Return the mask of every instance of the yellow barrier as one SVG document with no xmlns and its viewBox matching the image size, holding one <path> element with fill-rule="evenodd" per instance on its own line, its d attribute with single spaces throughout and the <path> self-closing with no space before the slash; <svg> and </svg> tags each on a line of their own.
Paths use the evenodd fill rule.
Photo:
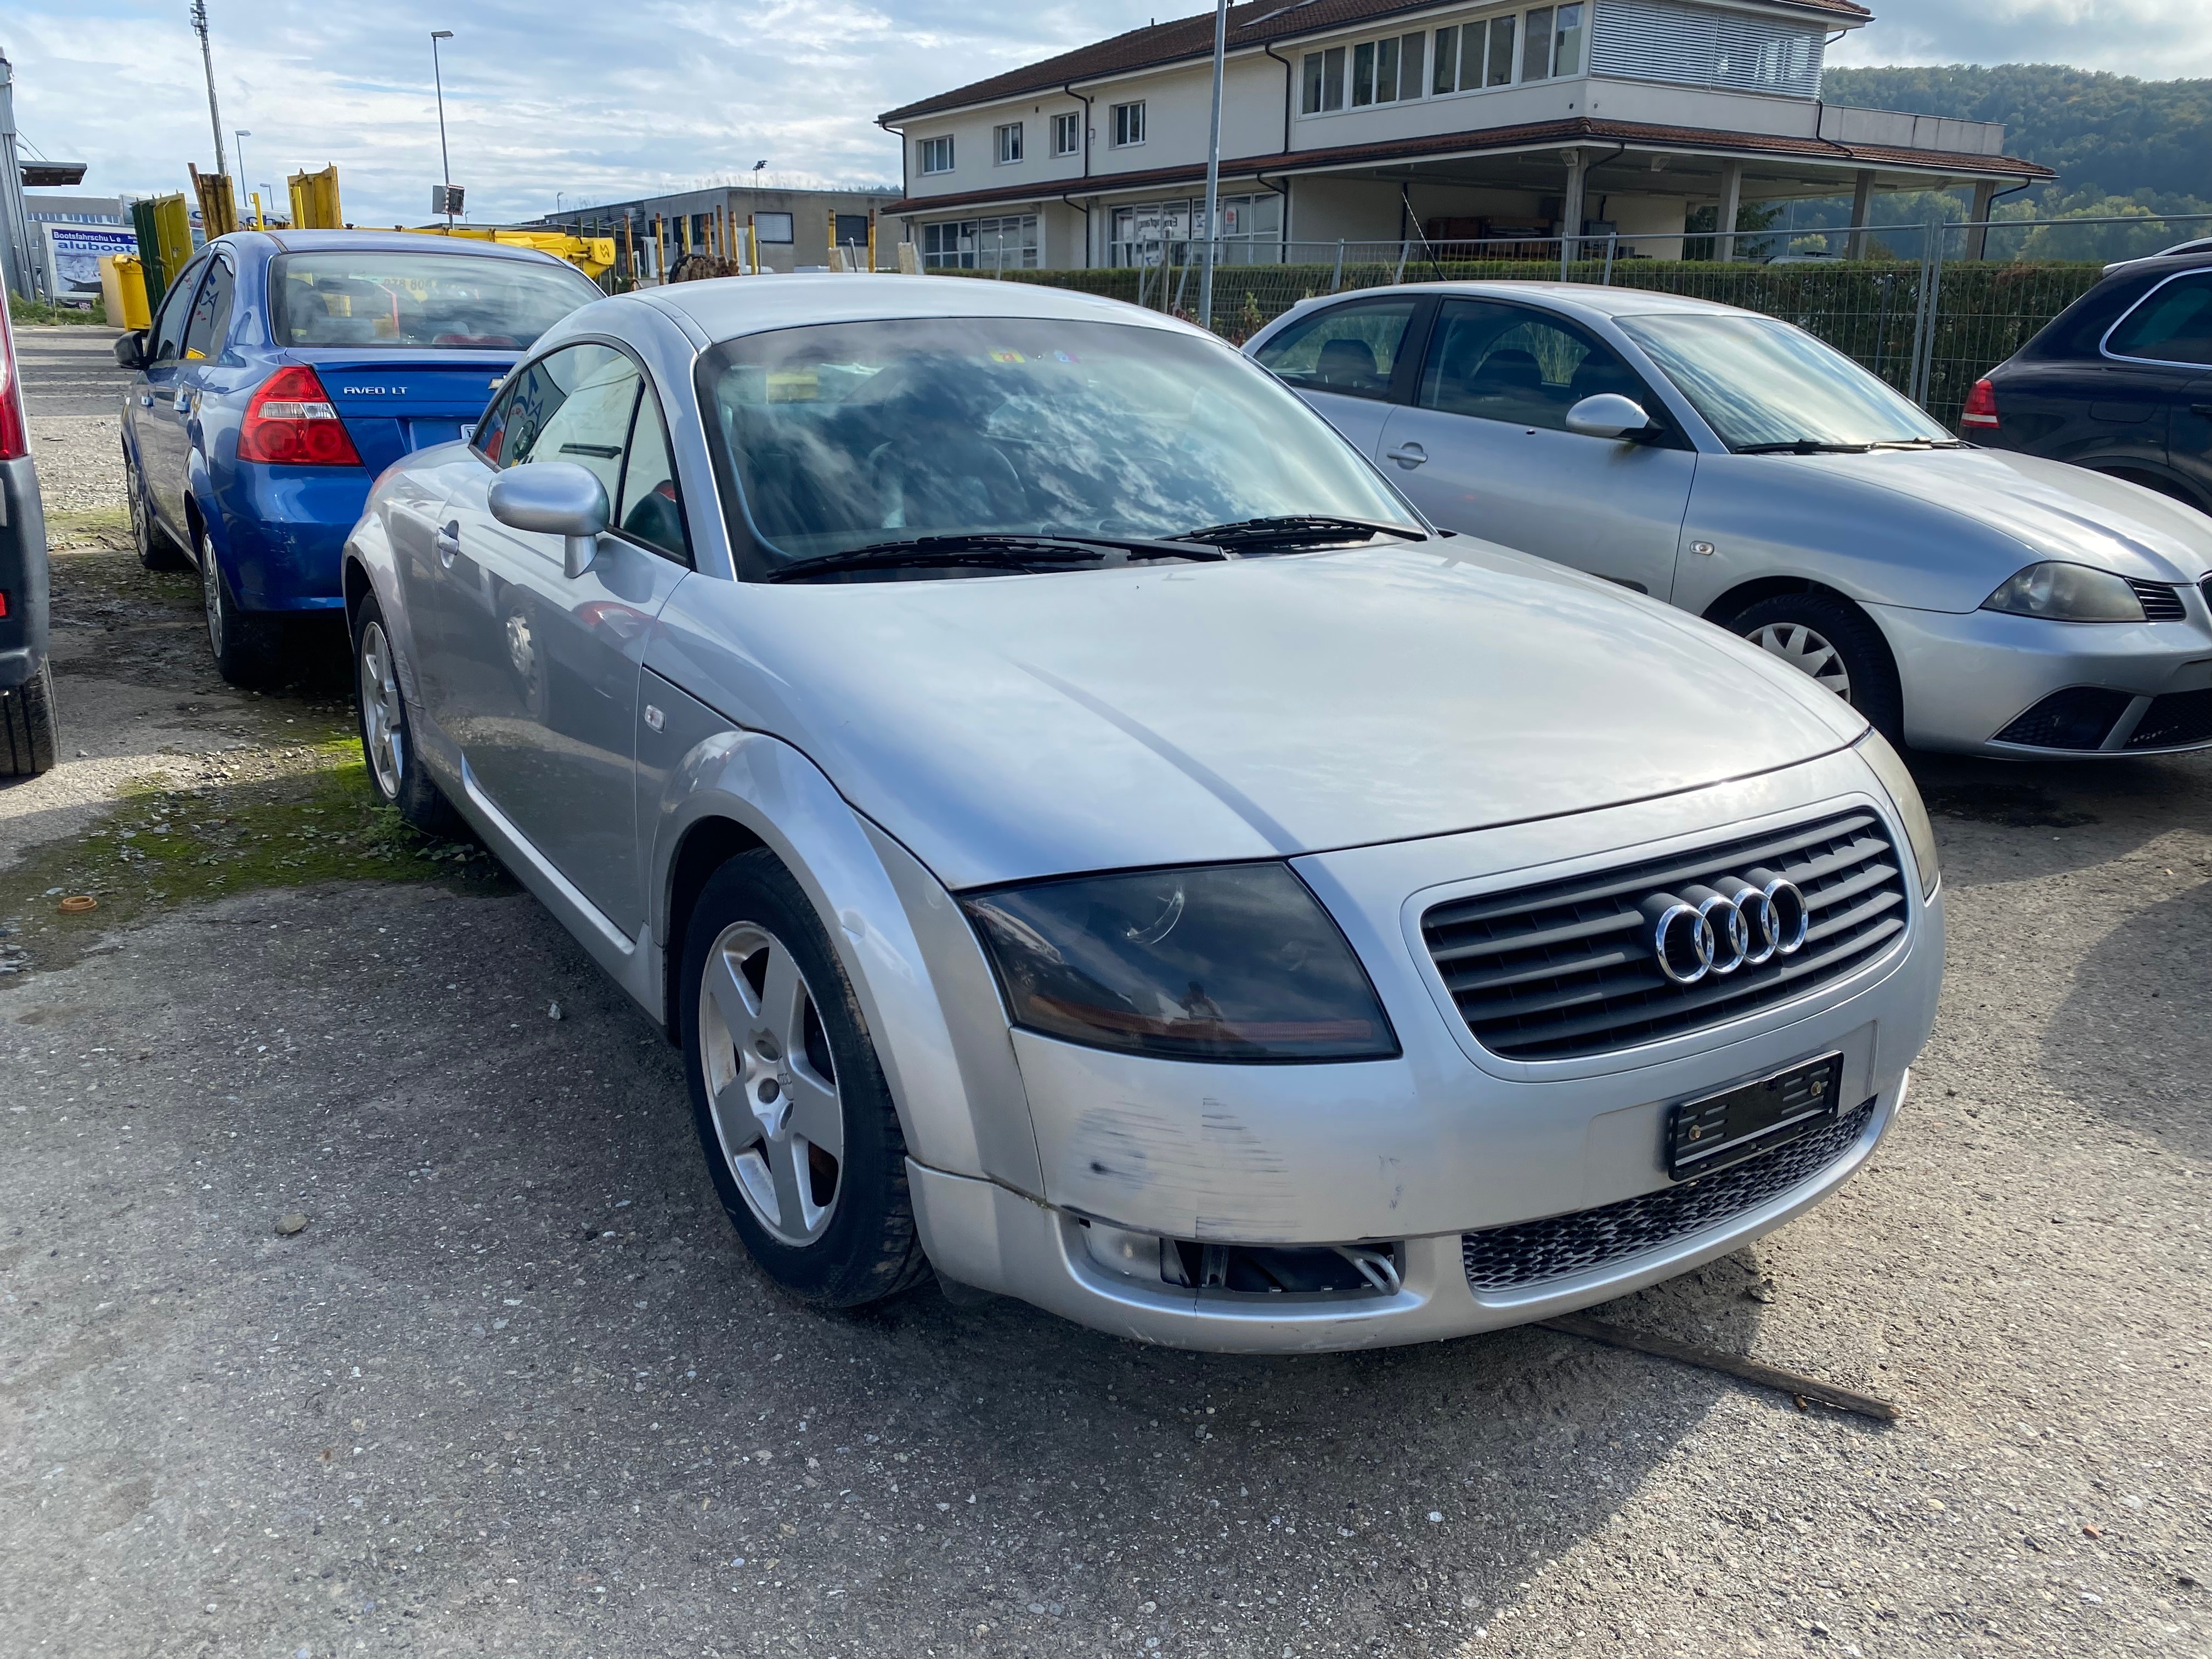
<svg viewBox="0 0 2212 1659">
<path fill-rule="evenodd" d="M 436 226 L 433 227 L 393 227 L 418 234 L 447 236 L 493 242 L 500 245 L 532 248 L 567 260 L 595 281 L 616 264 L 616 244 L 613 237 L 580 237 L 559 231 Z"/>
<path fill-rule="evenodd" d="M 104 304 L 109 325 L 126 331 L 144 330 L 150 326 L 150 310 L 147 299 L 143 262 L 130 255 L 101 255 L 98 260 Z"/>
<path fill-rule="evenodd" d="M 288 176 L 293 223 L 295 228 L 336 229 L 343 228 L 336 166 L 331 165 L 317 173 L 300 173 Z"/>
</svg>

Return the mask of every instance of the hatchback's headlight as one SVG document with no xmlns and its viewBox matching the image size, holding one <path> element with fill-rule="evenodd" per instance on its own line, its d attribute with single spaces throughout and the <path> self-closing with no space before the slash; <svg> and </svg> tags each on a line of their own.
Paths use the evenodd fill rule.
<svg viewBox="0 0 2212 1659">
<path fill-rule="evenodd" d="M 1859 744 L 1860 751 L 1893 801 L 1904 826 L 1917 866 L 1923 900 L 1932 896 L 1940 878 L 1938 854 L 1931 821 L 1915 781 L 1901 757 L 1880 732 L 1870 729 Z"/>
<path fill-rule="evenodd" d="M 1983 604 L 1982 609 L 2045 619 L 2098 623 L 2138 623 L 2147 620 L 2142 602 L 2126 580 L 2108 572 L 2071 562 L 2048 562 L 2025 568 L 1998 587 Z"/>
<path fill-rule="evenodd" d="M 963 897 L 1018 1025 L 1087 1046 L 1181 1060 L 1246 1062 L 1345 1060 L 1395 1057 L 1399 1048 L 1368 977 L 1333 920 L 1287 866 L 1268 862 L 1060 879 Z"/>
</svg>

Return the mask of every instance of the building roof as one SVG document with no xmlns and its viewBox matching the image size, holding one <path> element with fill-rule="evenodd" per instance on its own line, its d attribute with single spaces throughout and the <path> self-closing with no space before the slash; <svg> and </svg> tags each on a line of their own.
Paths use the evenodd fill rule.
<svg viewBox="0 0 2212 1659">
<path fill-rule="evenodd" d="M 1578 118 L 1362 144 L 1222 160 L 1222 177 L 1249 178 L 1494 151 L 1528 149 L 1583 143 L 1618 143 L 1638 149 L 1830 162 L 1839 167 L 1893 168 L 2041 183 L 2057 176 L 2050 167 L 2014 157 L 1909 149 L 1757 133 L 1725 131 Z M 886 214 L 908 214 L 989 204 L 1107 194 L 1203 179 L 1203 161 L 1146 170 L 1039 182 L 928 198 L 908 198 L 881 210 Z"/>
<path fill-rule="evenodd" d="M 1212 10 L 1127 33 L 889 111 L 878 118 L 884 124 L 1059 88 L 1065 84 L 1211 57 L 1215 19 Z M 1273 41 L 1435 9 L 1439 0 L 1247 0 L 1229 9 L 1227 45 L 1231 52 L 1258 47 Z M 1854 27 L 1872 21 L 1872 14 L 1854 0 L 1754 0 L 1779 11 L 1808 14 Z"/>
</svg>

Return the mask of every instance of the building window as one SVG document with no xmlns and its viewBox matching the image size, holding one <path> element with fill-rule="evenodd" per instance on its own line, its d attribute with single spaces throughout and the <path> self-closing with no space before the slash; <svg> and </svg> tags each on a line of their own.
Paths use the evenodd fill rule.
<svg viewBox="0 0 2212 1659">
<path fill-rule="evenodd" d="M 921 258 L 924 269 L 1036 269 L 1039 263 L 1038 216 L 1031 214 L 924 225 Z"/>
<path fill-rule="evenodd" d="M 996 164 L 1002 165 L 1018 163 L 1023 160 L 1023 125 L 1019 122 L 997 126 L 994 130 L 994 146 Z"/>
<path fill-rule="evenodd" d="M 921 171 L 925 174 L 951 173 L 954 167 L 954 141 L 951 135 L 922 140 L 920 145 Z"/>
<path fill-rule="evenodd" d="M 763 244 L 789 245 L 794 241 L 794 216 L 788 212 L 761 212 L 753 216 L 753 224 L 757 240 Z"/>
<path fill-rule="evenodd" d="M 1054 156 L 1066 156 L 1079 154 L 1081 148 L 1082 117 L 1078 112 L 1054 116 L 1053 124 Z"/>
<path fill-rule="evenodd" d="M 1144 144 L 1146 134 L 1146 102 L 1138 101 L 1112 106 L 1111 110 L 1114 147 L 1121 148 Z"/>
<path fill-rule="evenodd" d="M 1510 84 L 1512 77 L 1517 19 L 1513 15 L 1435 30 L 1431 92 L 1437 95 Z"/>
<path fill-rule="evenodd" d="M 1310 114 L 1338 111 L 1344 107 L 1347 52 L 1345 47 L 1334 47 L 1323 52 L 1306 54 L 1303 61 L 1304 94 L 1302 106 L 1304 113 Z"/>
<path fill-rule="evenodd" d="M 1522 64 L 1522 79 L 1526 82 L 1581 75 L 1584 58 L 1586 4 L 1577 3 L 1535 9 L 1528 13 Z"/>
</svg>

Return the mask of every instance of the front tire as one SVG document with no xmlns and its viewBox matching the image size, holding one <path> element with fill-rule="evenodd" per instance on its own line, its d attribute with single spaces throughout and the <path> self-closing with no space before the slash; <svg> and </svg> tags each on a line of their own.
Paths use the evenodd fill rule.
<svg viewBox="0 0 2212 1659">
<path fill-rule="evenodd" d="M 884 1299 L 922 1281 L 930 1271 L 918 1239 L 905 1172 L 906 1149 L 890 1093 L 854 991 L 804 890 L 774 854 L 760 848 L 731 860 L 708 878 L 690 916 L 678 996 L 697 1134 L 722 1205 L 750 1255 L 769 1277 L 791 1293 L 823 1307 L 852 1307 Z"/>
<path fill-rule="evenodd" d="M 1858 709 L 1893 744 L 1902 744 L 1902 695 L 1894 661 L 1878 628 L 1860 607 L 1838 596 L 1810 592 L 1777 595 L 1753 605 L 1728 623 L 1732 631 L 1800 670 Z"/>
<path fill-rule="evenodd" d="M 44 774 L 55 764 L 58 749 L 58 725 L 51 666 L 42 663 L 37 672 L 20 686 L 0 693 L 0 776 L 24 777 Z"/>
<path fill-rule="evenodd" d="M 415 744 L 395 653 L 380 606 L 373 597 L 364 597 L 355 612 L 353 629 L 358 724 L 369 781 L 380 799 L 419 831 L 441 838 L 452 838 L 461 828 L 458 814 L 428 775 Z"/>
<path fill-rule="evenodd" d="M 197 534 L 195 553 L 201 576 L 205 623 L 211 652 L 221 677 L 230 684 L 250 688 L 266 685 L 277 678 L 284 659 L 285 632 L 283 618 L 241 611 L 204 530 Z"/>
</svg>

